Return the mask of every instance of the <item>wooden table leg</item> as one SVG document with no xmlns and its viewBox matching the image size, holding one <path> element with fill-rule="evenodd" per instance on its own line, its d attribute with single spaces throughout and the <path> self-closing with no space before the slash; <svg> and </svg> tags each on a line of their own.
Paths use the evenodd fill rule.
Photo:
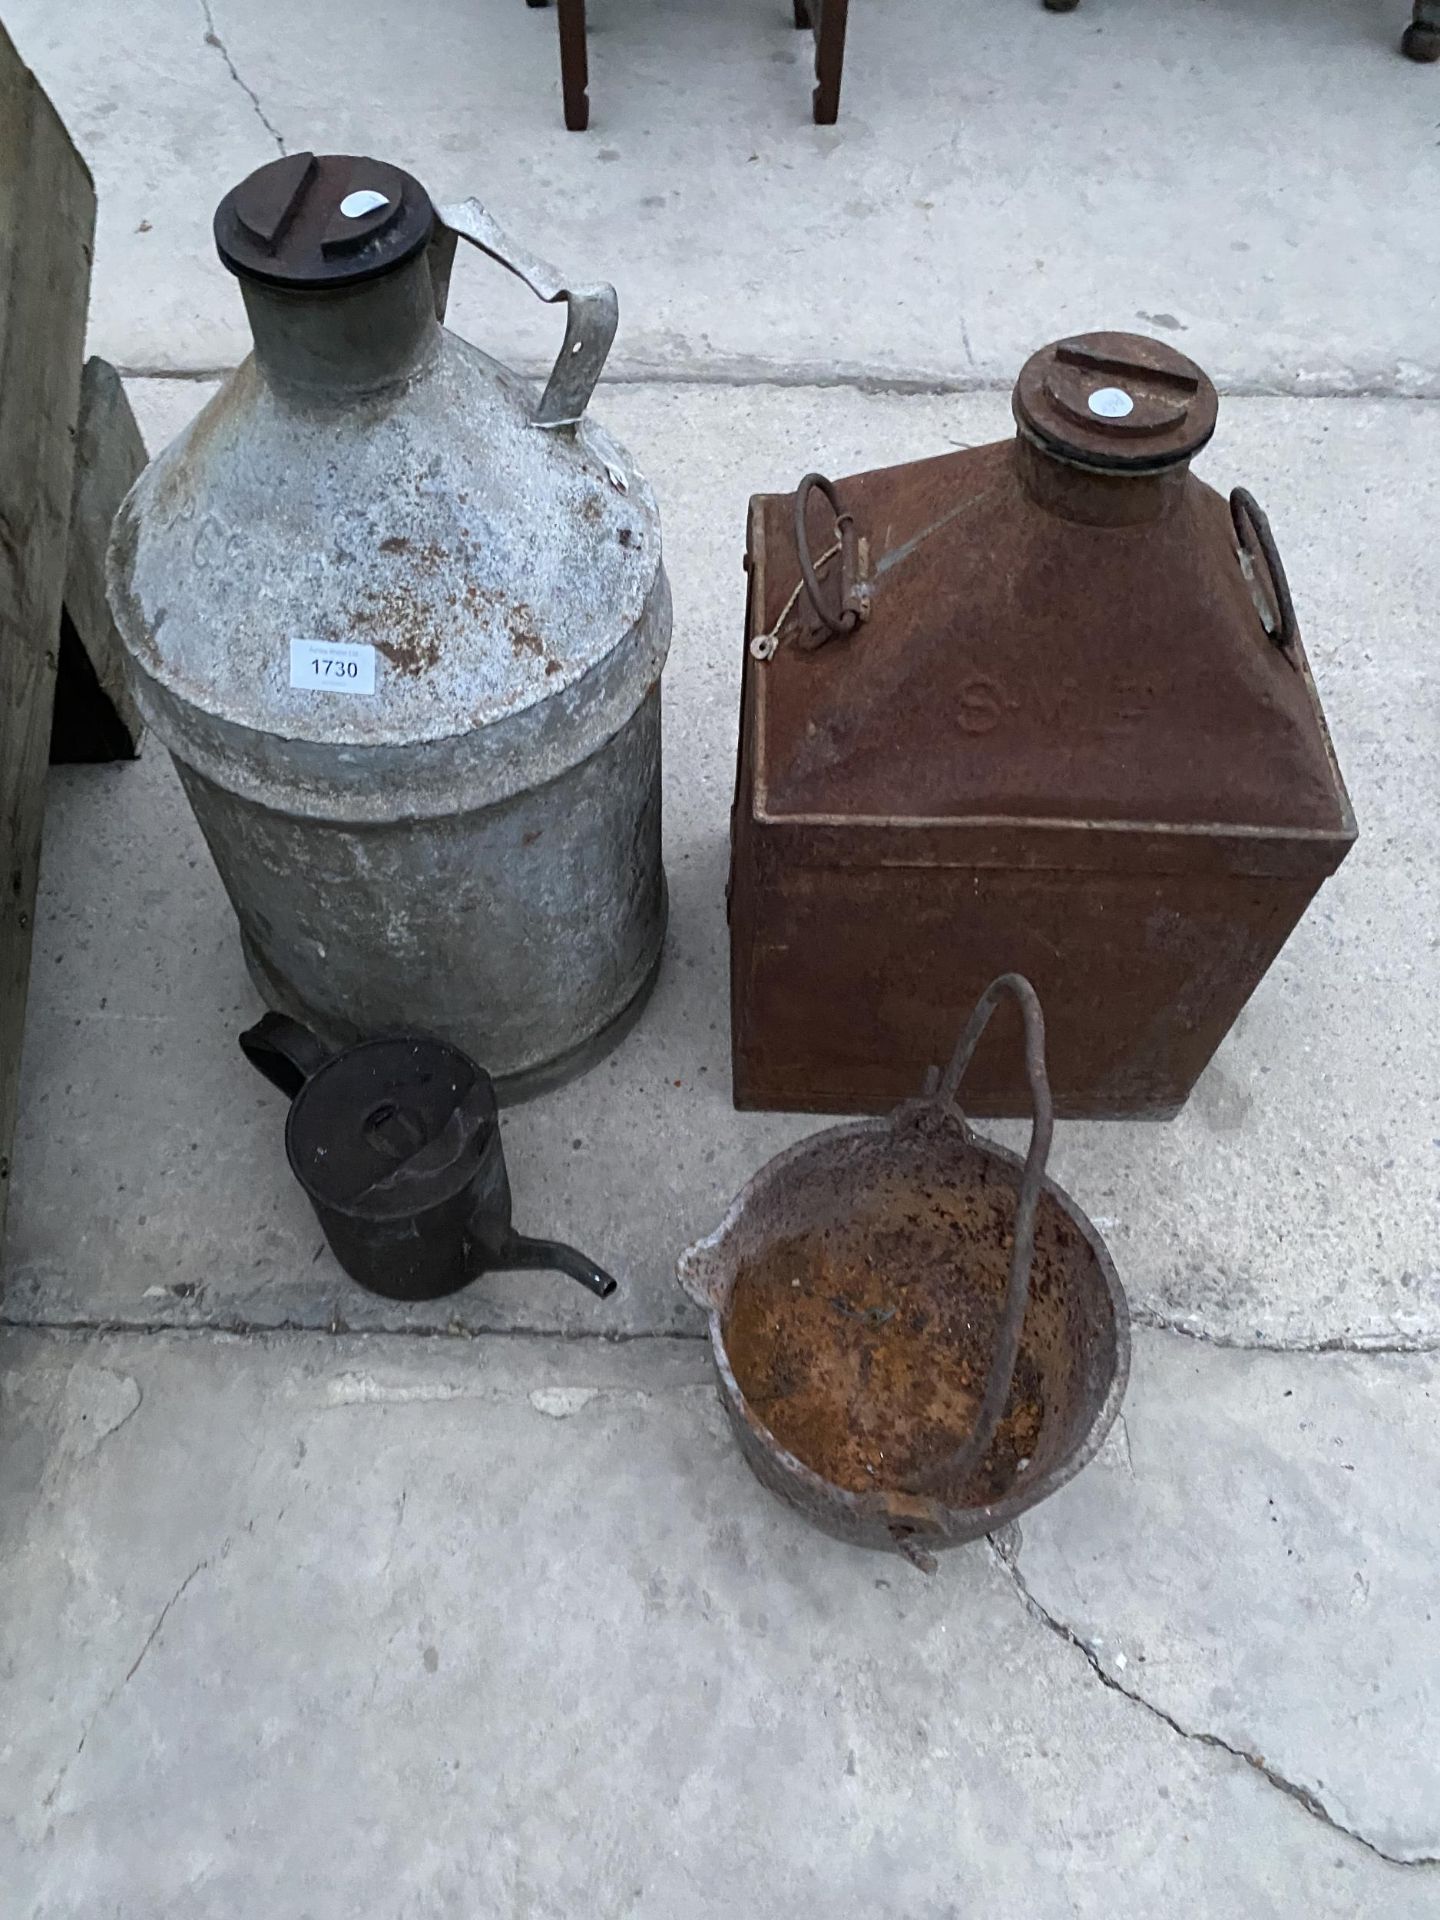
<svg viewBox="0 0 1440 1920">
<path fill-rule="evenodd" d="M 813 96 L 813 117 L 816 124 L 829 125 L 837 121 L 843 69 L 849 0 L 806 0 L 816 36 L 816 85 Z"/>
<path fill-rule="evenodd" d="M 570 131 L 587 130 L 589 116 L 587 38 L 585 0 L 558 0 L 565 124 Z"/>
</svg>

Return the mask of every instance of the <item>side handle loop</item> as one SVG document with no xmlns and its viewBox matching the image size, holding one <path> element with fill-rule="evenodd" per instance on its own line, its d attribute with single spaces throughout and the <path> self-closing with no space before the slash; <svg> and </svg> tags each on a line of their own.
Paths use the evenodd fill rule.
<svg viewBox="0 0 1440 1920">
<path fill-rule="evenodd" d="M 1263 624 L 1275 645 L 1288 653 L 1296 637 L 1297 625 L 1288 581 L 1268 517 L 1248 490 L 1237 486 L 1232 492 L 1229 502 L 1233 526 L 1244 572 Z M 1274 608 L 1272 613 L 1255 573 L 1254 556 L 1257 547 L 1269 579 Z"/>
<path fill-rule="evenodd" d="M 859 578 L 856 531 L 852 514 L 841 509 L 833 484 L 823 474 L 812 472 L 803 477 L 795 493 L 794 518 L 796 552 L 804 590 L 824 630 L 805 650 L 812 650 L 830 637 L 852 634 L 871 614 L 870 586 Z M 833 614 L 823 600 L 809 544 L 807 520 L 808 504 L 812 491 L 821 493 L 834 515 L 840 559 L 838 596 L 839 612 Z"/>
<path fill-rule="evenodd" d="M 566 337 L 534 417 L 534 424 L 547 430 L 579 423 L 601 374 L 618 326 L 618 297 L 611 285 L 573 286 L 553 267 L 509 238 L 482 203 L 473 198 L 436 209 L 442 230 L 432 244 L 431 263 L 436 289 L 437 312 L 443 319 L 456 237 L 465 239 L 521 279 L 545 303 L 567 302 Z"/>
</svg>

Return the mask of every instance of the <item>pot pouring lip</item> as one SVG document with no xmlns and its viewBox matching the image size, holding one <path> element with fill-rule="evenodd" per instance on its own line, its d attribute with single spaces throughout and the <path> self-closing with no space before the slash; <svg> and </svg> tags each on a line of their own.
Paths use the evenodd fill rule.
<svg viewBox="0 0 1440 1920">
<path fill-rule="evenodd" d="M 733 1196 L 719 1224 L 708 1234 L 691 1244 L 677 1257 L 676 1280 L 688 1297 L 704 1310 L 723 1311 L 728 1295 L 728 1284 L 734 1277 L 729 1251 L 743 1217 L 790 1167 L 812 1158 L 818 1152 L 845 1139 L 891 1132 L 890 1117 L 871 1117 L 834 1126 L 806 1136 L 765 1161 Z"/>
</svg>

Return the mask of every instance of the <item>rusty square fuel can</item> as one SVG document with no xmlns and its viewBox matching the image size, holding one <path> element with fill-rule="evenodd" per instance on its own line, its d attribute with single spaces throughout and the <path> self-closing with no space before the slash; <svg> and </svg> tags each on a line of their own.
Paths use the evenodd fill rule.
<svg viewBox="0 0 1440 1920">
<path fill-rule="evenodd" d="M 848 1112 L 883 1111 L 911 1093 L 990 979 L 1008 971 L 1029 976 L 1046 1005 L 1056 1111 L 1074 1117 L 1173 1116 L 1356 831 L 1268 520 L 1247 491 L 1221 497 L 1189 470 L 1216 428 L 1217 392 L 1200 368 L 1164 342 L 1096 332 L 1046 346 L 1024 366 L 1014 392 L 1015 439 L 752 499 L 747 544 L 749 588 L 729 897 L 734 1097 L 737 1107 Z M 971 1110 L 998 1116 L 1026 1111 L 1014 1015 L 995 1019 L 971 1067 Z"/>
</svg>

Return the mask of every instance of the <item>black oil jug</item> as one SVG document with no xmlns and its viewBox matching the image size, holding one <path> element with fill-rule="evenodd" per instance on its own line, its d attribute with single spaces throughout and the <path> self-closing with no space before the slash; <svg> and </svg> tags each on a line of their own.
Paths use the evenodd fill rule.
<svg viewBox="0 0 1440 1920">
<path fill-rule="evenodd" d="M 309 1198 L 333 1253 L 348 1275 L 374 1293 L 402 1301 L 438 1298 L 456 1291 L 487 1270 L 552 1269 L 566 1274 L 604 1299 L 616 1290 L 616 1280 L 572 1246 L 517 1234 L 511 1224 L 512 1203 L 492 1078 L 459 1048 L 429 1037 L 409 1033 L 369 1039 L 332 1054 L 307 1027 L 272 1012 L 240 1036 L 240 1046 L 253 1065 L 292 1100 L 285 1130 L 290 1167 Z"/>
</svg>

